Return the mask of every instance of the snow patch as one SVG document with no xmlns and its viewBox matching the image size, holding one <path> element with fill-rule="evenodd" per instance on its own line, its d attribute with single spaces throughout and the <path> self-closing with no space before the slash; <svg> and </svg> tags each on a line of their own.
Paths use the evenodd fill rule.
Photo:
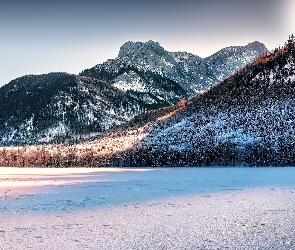
<svg viewBox="0 0 295 250">
<path fill-rule="evenodd" d="M 139 92 L 144 92 L 142 93 L 148 92 L 147 86 L 145 84 L 143 79 L 136 73 L 132 71 L 128 73 L 126 73 L 126 72 L 115 79 L 114 80 L 115 84 L 114 82 L 113 86 L 121 90 L 126 91 L 131 90 Z"/>
</svg>

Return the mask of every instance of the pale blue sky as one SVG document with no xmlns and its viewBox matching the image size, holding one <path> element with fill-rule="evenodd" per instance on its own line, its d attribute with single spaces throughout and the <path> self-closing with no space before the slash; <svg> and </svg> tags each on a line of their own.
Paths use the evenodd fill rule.
<svg viewBox="0 0 295 250">
<path fill-rule="evenodd" d="M 15 0 L 7 0 L 1 3 L 0 14 L 0 66 L 1 70 L 0 79 L 0 86 L 18 77 L 29 74 L 38 74 L 62 71 L 60 72 L 78 73 L 110 58 L 116 57 L 122 44 L 128 41 L 143 41 L 153 40 L 158 42 L 168 51 L 187 51 L 203 57 L 208 56 L 224 47 L 234 45 L 243 45 L 256 40 L 264 43 L 270 49 L 283 45 L 289 34 L 295 32 L 295 20 L 293 12 L 295 11 L 295 0 L 208 0 L 200 1 L 196 0 L 168 1 L 152 0 L 148 1 L 122 0 L 94 1 L 96 0 L 67 1 L 59 0 L 43 1 L 29 0 L 25 1 Z"/>
</svg>

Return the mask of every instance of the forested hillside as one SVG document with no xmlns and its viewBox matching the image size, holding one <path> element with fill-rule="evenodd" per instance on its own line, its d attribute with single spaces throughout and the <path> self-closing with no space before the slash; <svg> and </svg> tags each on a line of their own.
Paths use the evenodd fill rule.
<svg viewBox="0 0 295 250">
<path fill-rule="evenodd" d="M 265 53 L 255 61 L 202 94 L 198 95 L 187 102 L 187 107 L 180 112 L 156 126 L 152 130 L 139 146 L 126 155 L 127 165 L 151 165 L 155 166 L 172 165 L 191 165 L 195 166 L 204 165 L 242 165 L 261 166 L 294 165 L 295 153 L 294 147 L 295 143 L 295 114 L 294 110 L 295 100 L 295 58 L 294 37 L 292 36 L 284 48 L 275 50 L 274 53 Z"/>
<path fill-rule="evenodd" d="M 36 145 L 50 143 L 72 144 L 119 126 L 129 121 L 134 117 L 147 111 L 176 104 L 182 99 L 187 99 L 229 75 L 267 50 L 264 45 L 258 42 L 254 42 L 245 46 L 225 48 L 208 58 L 204 59 L 186 52 L 168 52 L 156 42 L 149 41 L 145 43 L 126 42 L 121 48 L 117 58 L 83 71 L 79 76 L 65 73 L 52 73 L 40 75 L 29 75 L 18 78 L 0 88 L 0 146 Z"/>
<path fill-rule="evenodd" d="M 176 105 L 148 112 L 133 119 L 119 129 L 109 131 L 101 138 L 95 138 L 91 141 L 70 146 L 60 144 L 52 145 L 0 148 L 0 165 L 5 166 L 46 166 L 50 167 L 91 166 L 95 167 L 110 166 L 146 166 L 150 167 L 161 166 L 237 166 L 245 165 L 254 166 L 281 166 L 294 165 L 295 153 L 295 136 L 294 132 L 295 124 L 295 113 L 294 109 L 295 101 L 295 41 L 293 34 L 284 47 L 276 50 L 272 53 L 266 52 L 256 60 L 216 85 L 187 101 L 183 100 Z"/>
</svg>

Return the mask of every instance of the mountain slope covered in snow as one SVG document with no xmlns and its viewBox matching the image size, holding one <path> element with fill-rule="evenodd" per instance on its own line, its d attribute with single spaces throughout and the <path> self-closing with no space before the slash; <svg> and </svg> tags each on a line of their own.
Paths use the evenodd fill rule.
<svg viewBox="0 0 295 250">
<path fill-rule="evenodd" d="M 148 135 L 135 147 L 127 153 L 122 154 L 126 166 L 168 166 L 239 165 L 263 166 L 294 165 L 295 153 L 295 114 L 294 110 L 295 102 L 295 47 L 294 39 L 290 39 L 287 45 L 283 49 L 277 50 L 273 53 L 266 53 L 254 62 L 210 89 L 188 101 L 185 108 L 151 127 Z"/>
<path fill-rule="evenodd" d="M 168 52 L 156 42 L 149 41 L 145 43 L 137 42 L 127 42 L 121 48 L 117 58 L 83 71 L 79 76 L 65 73 L 53 73 L 41 75 L 30 75 L 18 78 L 0 88 L 0 146 L 63 142 L 76 141 L 80 137 L 88 137 L 96 133 L 102 132 L 127 122 L 134 117 L 146 111 L 178 103 L 183 98 L 188 98 L 212 85 L 225 76 L 230 74 L 262 53 L 266 51 L 265 46 L 257 41 L 246 46 L 225 48 L 210 57 L 204 59 L 186 52 Z"/>
<path fill-rule="evenodd" d="M 204 59 L 192 54 L 185 52 L 168 52 L 156 42 L 149 41 L 145 43 L 139 42 L 128 42 L 121 46 L 119 53 L 117 58 L 109 60 L 92 68 L 84 70 L 81 74 L 82 75 L 103 80 L 126 92 L 126 95 L 131 96 L 145 103 L 147 109 L 157 108 L 169 105 L 176 104 L 179 100 L 184 98 L 188 99 L 195 95 L 195 94 L 208 88 L 252 61 L 267 50 L 265 46 L 261 43 L 257 42 L 250 43 L 245 46 L 234 46 L 225 48 L 209 57 Z"/>
<path fill-rule="evenodd" d="M 56 142 L 60 141 L 65 142 L 66 139 L 89 135 L 91 133 L 104 131 L 115 125 L 122 124 L 141 112 L 142 105 L 136 100 L 131 97 L 126 96 L 122 91 L 104 82 L 91 78 L 63 73 L 52 73 L 43 75 L 30 75 L 18 78 L 12 81 L 0 89 L 0 144 L 5 145 L 14 145 L 33 144 L 47 142 Z"/>
<path fill-rule="evenodd" d="M 294 166 L 295 152 L 295 113 L 294 109 L 295 101 L 295 39 L 291 38 L 283 49 L 276 50 L 272 53 L 265 53 L 255 61 L 206 91 L 197 95 L 188 101 L 182 100 L 176 105 L 153 110 L 136 117 L 120 128 L 106 132 L 103 137 L 93 137 L 91 141 L 67 146 L 63 144 L 0 148 L 0 166 L 45 166 L 49 167 L 90 166 L 95 167 L 118 166 L 122 167 L 143 166 L 237 166 L 245 165 L 254 166 Z"/>
</svg>

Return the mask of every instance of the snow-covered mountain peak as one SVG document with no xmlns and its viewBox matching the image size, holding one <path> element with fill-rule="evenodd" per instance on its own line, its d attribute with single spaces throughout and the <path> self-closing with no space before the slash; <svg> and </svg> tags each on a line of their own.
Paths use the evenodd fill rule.
<svg viewBox="0 0 295 250">
<path fill-rule="evenodd" d="M 203 60 L 208 64 L 216 78 L 220 81 L 224 80 L 228 76 L 252 61 L 257 58 L 264 53 L 269 51 L 264 44 L 256 41 L 255 42 L 249 43 L 245 46 L 232 46 L 224 48 L 208 57 Z"/>
<path fill-rule="evenodd" d="M 158 53 L 163 54 L 164 50 L 165 51 L 163 47 L 161 47 L 159 43 L 151 40 L 150 40 L 146 42 L 135 42 L 129 41 L 124 44 L 120 47 L 120 50 L 118 56 L 119 58 L 123 58 L 127 57 L 131 59 L 132 59 L 138 54 L 147 54 L 152 52 L 154 53 Z"/>
<path fill-rule="evenodd" d="M 146 109 L 162 107 L 166 105 L 176 104 L 182 98 L 189 98 L 200 92 L 205 90 L 214 84 L 222 80 L 242 67 L 246 64 L 251 62 L 265 51 L 268 50 L 261 43 L 255 42 L 245 46 L 228 47 L 217 52 L 210 57 L 204 59 L 200 57 L 187 52 L 168 52 L 157 42 L 151 40 L 146 42 L 127 42 L 121 46 L 118 57 L 109 60 L 92 68 L 85 70 L 79 74 L 108 82 L 119 89 L 124 91 L 128 95 L 147 105 Z M 257 52 L 254 48 L 258 48 Z"/>
<path fill-rule="evenodd" d="M 259 41 L 255 41 L 250 43 L 249 43 L 245 46 L 231 46 L 224 48 L 217 52 L 206 58 L 204 59 L 208 62 L 218 61 L 223 59 L 227 59 L 230 57 L 237 57 L 245 55 L 254 55 L 255 53 L 256 57 L 257 57 L 265 52 L 269 51 L 268 50 L 263 43 L 257 42 Z M 244 58 L 240 57 L 240 60 Z"/>
<path fill-rule="evenodd" d="M 253 41 L 255 42 L 251 42 L 246 45 L 246 48 L 250 48 L 251 49 L 260 52 L 258 53 L 262 53 L 266 51 L 267 50 L 264 44 L 258 41 Z"/>
<path fill-rule="evenodd" d="M 143 43 L 141 42 L 135 42 L 129 41 L 125 43 L 120 47 L 120 48 L 119 52 L 118 57 L 122 58 L 124 57 L 128 57 L 135 51 L 137 51 L 142 47 Z"/>
</svg>

